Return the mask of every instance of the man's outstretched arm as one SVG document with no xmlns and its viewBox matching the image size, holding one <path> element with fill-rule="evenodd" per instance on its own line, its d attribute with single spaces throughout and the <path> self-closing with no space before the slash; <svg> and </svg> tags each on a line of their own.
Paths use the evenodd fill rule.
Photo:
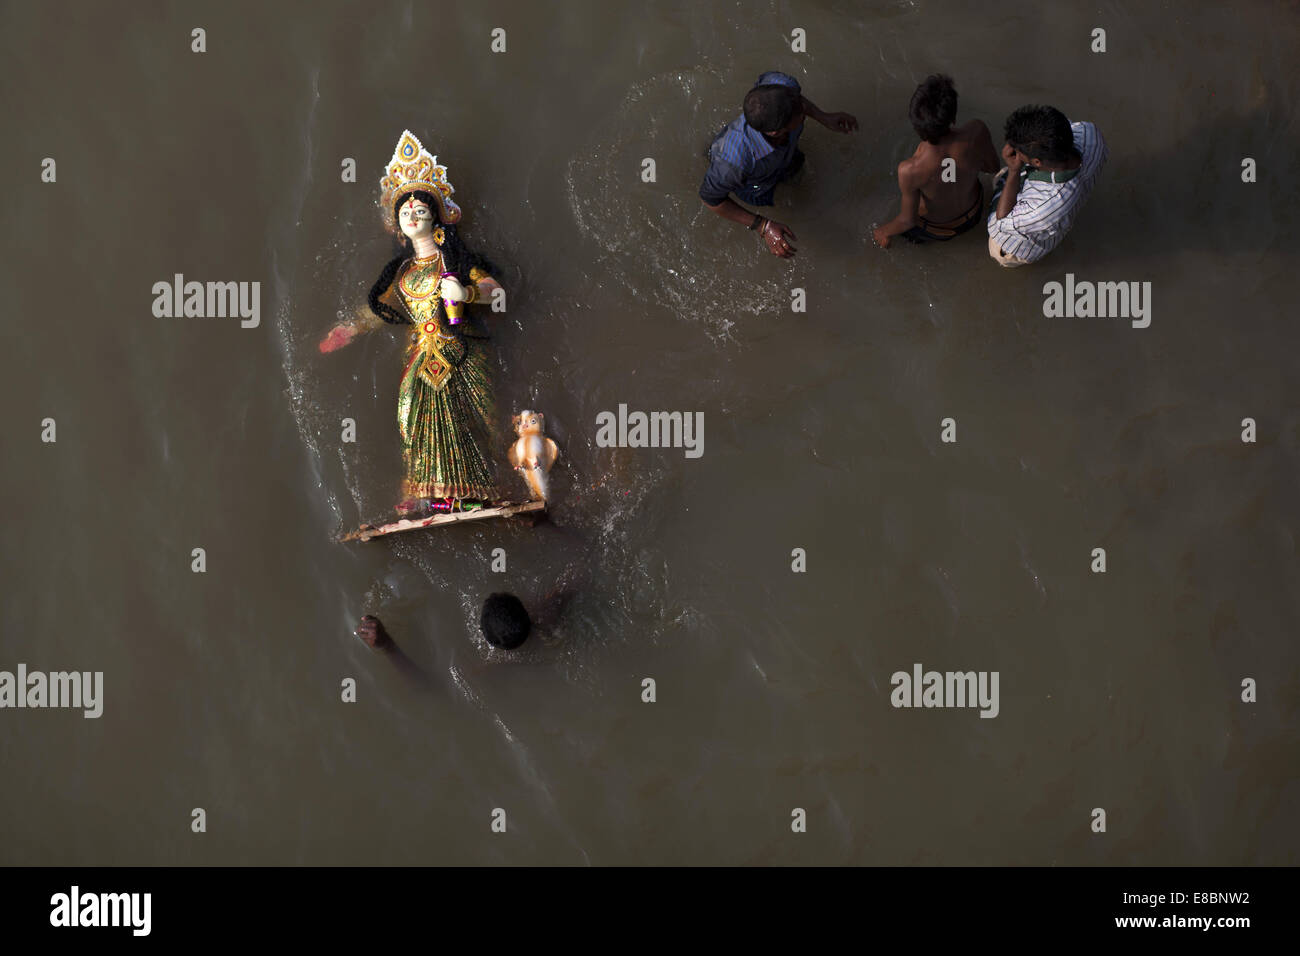
<svg viewBox="0 0 1300 956">
<path fill-rule="evenodd" d="M 915 182 L 909 172 L 900 166 L 898 175 L 901 198 L 899 215 L 889 222 L 873 230 L 873 240 L 882 248 L 888 248 L 892 237 L 906 232 L 917 224 L 920 198 L 919 183 Z"/>
<path fill-rule="evenodd" d="M 828 113 L 824 112 L 805 96 L 801 95 L 802 109 L 806 115 L 830 129 L 843 133 L 858 130 L 858 123 L 855 117 L 848 113 L 842 112 Z"/>
<path fill-rule="evenodd" d="M 797 251 L 793 243 L 796 239 L 795 235 L 783 224 L 762 216 L 747 209 L 728 196 L 715 204 L 701 197 L 707 207 L 724 218 L 742 224 L 758 232 L 770 252 L 782 258 L 792 258 Z"/>
<path fill-rule="evenodd" d="M 706 174 L 699 193 L 702 202 L 714 212 L 724 218 L 744 225 L 758 232 L 770 252 L 782 258 L 791 258 L 795 253 L 794 234 L 783 224 L 765 218 L 749 210 L 731 198 L 731 193 L 743 188 L 743 175 L 734 167 L 722 161 L 714 161 Z"/>
</svg>

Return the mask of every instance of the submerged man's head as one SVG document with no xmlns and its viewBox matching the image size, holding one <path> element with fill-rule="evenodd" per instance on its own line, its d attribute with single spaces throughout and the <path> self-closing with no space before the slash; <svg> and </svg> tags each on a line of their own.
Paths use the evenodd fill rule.
<svg viewBox="0 0 1300 956">
<path fill-rule="evenodd" d="M 522 644 L 531 630 L 531 620 L 521 601 L 513 595 L 505 593 L 494 593 L 485 600 L 482 610 L 480 622 L 485 639 L 493 646 L 505 649 L 513 649 Z"/>
<path fill-rule="evenodd" d="M 784 142 L 790 132 L 797 128 L 803 120 L 802 98 L 798 88 L 782 84 L 764 84 L 752 88 L 746 95 L 743 106 L 745 121 L 750 127 L 779 142 Z"/>
<path fill-rule="evenodd" d="M 927 142 L 937 144 L 943 135 L 949 132 L 956 118 L 958 98 L 951 77 L 941 74 L 934 74 L 927 77 L 915 90 L 909 108 L 909 117 L 917 135 Z"/>
<path fill-rule="evenodd" d="M 1079 157 L 1070 123 L 1065 114 L 1051 106 L 1027 105 L 1016 110 L 1006 120 L 1004 134 L 1006 142 L 1021 154 L 1026 164 L 1037 168 L 1045 166 L 1059 166 Z"/>
</svg>

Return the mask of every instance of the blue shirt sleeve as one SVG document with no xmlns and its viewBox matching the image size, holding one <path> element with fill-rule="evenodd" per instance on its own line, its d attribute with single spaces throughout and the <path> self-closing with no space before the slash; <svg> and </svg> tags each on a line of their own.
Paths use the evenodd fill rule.
<svg viewBox="0 0 1300 956">
<path fill-rule="evenodd" d="M 699 195 L 702 201 L 711 206 L 716 206 L 724 200 L 733 192 L 744 186 L 744 176 L 742 170 L 735 166 L 715 157 L 711 162 L 699 191 Z"/>
</svg>

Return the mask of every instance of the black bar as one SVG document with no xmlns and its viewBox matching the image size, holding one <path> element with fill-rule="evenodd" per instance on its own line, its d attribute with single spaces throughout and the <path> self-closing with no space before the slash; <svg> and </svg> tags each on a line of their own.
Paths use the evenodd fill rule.
<svg viewBox="0 0 1300 956">
<path fill-rule="evenodd" d="M 172 943 L 248 942 L 287 935 L 296 943 L 362 941 L 421 933 L 456 926 L 445 942 L 464 942 L 466 929 L 481 935 L 479 945 L 497 946 L 505 933 L 535 933 L 537 943 L 563 932 L 578 935 L 625 927 L 628 942 L 644 934 L 668 942 L 691 928 L 770 940 L 785 936 L 811 944 L 831 932 L 848 932 L 865 944 L 899 938 L 928 948 L 934 941 L 1019 942 L 1131 937 L 1138 945 L 1208 939 L 1229 945 L 1264 927 L 1275 932 L 1285 927 L 1295 881 L 1294 870 L 1279 868 L 942 868 L 740 869 L 627 867 L 604 870 L 509 868 L 424 869 L 416 868 L 45 868 L 0 870 L 0 922 L 7 942 L 26 940 L 98 945 L 147 938 Z M 149 893 L 149 936 L 136 938 L 126 910 L 119 927 L 51 926 L 57 893 L 70 897 L 73 885 L 98 915 L 99 894 Z M 1184 920 L 1247 920 L 1243 925 L 1188 926 Z M 1150 925 L 1119 924 L 1133 919 L 1154 921 Z"/>
</svg>

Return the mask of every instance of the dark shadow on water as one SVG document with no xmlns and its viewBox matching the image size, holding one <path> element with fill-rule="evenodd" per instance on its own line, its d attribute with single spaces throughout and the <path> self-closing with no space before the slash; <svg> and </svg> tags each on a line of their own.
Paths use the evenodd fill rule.
<svg viewBox="0 0 1300 956">
<path fill-rule="evenodd" d="M 395 644 L 389 644 L 386 648 L 380 649 L 376 652 L 386 658 L 401 675 L 414 687 L 420 690 L 429 691 L 434 690 L 434 684 L 430 676 Z"/>
<path fill-rule="evenodd" d="M 1294 127 L 1280 130 L 1266 118 L 1266 109 L 1258 107 L 1243 115 L 1221 114 L 1207 118 L 1168 147 L 1154 153 L 1138 153 L 1129 144 L 1107 135 L 1110 156 L 1096 187 L 1060 252 L 1081 241 L 1089 244 L 1088 263 L 1119 275 L 1125 266 L 1180 252 L 1255 253 L 1295 253 L 1300 246 L 1297 234 L 1297 184 L 1291 173 L 1300 143 Z M 1248 156 L 1256 161 L 1256 183 L 1242 182 L 1242 160 Z"/>
<path fill-rule="evenodd" d="M 377 616 L 368 614 L 363 617 L 356 630 L 354 635 L 378 655 L 388 660 L 401 675 L 417 689 L 432 691 L 434 686 L 430 676 L 423 670 L 398 646 Z"/>
</svg>

